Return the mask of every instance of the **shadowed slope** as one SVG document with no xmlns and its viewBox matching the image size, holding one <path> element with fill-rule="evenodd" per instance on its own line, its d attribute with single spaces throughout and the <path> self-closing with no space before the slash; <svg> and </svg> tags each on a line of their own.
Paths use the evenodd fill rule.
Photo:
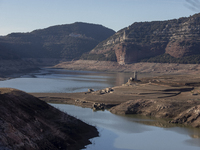
<svg viewBox="0 0 200 150">
<path fill-rule="evenodd" d="M 31 150 L 46 149 L 50 149 L 54 150 L 59 149 L 79 149 L 90 143 L 88 139 L 98 135 L 97 130 L 93 127 L 84 123 L 81 121 L 62 112 L 42 101 L 24 92 L 13 89 L 0 89 L 1 94 L 0 95 L 0 148 L 15 149 L 27 149 Z"/>
</svg>

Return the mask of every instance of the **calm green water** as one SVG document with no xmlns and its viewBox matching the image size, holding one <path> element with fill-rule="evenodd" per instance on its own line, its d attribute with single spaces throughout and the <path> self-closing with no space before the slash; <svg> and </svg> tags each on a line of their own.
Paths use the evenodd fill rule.
<svg viewBox="0 0 200 150">
<path fill-rule="evenodd" d="M 154 120 L 148 118 L 144 118 L 140 116 L 120 116 L 112 114 L 108 111 L 103 111 L 93 112 L 92 109 L 87 108 L 83 108 L 71 105 L 59 104 L 51 104 L 54 106 L 90 124 L 95 125 L 98 129 L 100 133 L 100 137 L 98 137 L 91 139 L 92 144 L 87 146 L 86 150 L 200 150 L 200 130 L 193 128 L 187 128 L 175 126 L 173 127 L 163 128 L 154 126 Z M 85 92 L 88 88 L 92 88 L 96 90 L 119 85 L 125 83 L 132 74 L 118 73 L 105 73 L 101 72 L 81 71 L 70 71 L 58 69 L 44 69 L 39 72 L 25 75 L 19 78 L 9 80 L 5 81 L 0 81 L 0 87 L 9 87 L 19 89 L 28 92 L 55 92 L 59 93 L 68 92 Z M 163 124 L 160 122 L 156 125 L 165 126 L 169 126 L 169 124 Z M 145 75 L 140 75 L 141 77 Z"/>
</svg>

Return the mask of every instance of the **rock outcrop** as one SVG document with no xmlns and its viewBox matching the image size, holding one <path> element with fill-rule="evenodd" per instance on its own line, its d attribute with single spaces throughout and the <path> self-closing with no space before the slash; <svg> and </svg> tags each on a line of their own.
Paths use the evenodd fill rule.
<svg viewBox="0 0 200 150">
<path fill-rule="evenodd" d="M 111 108 L 110 111 L 111 112 L 115 114 L 121 114 L 119 115 L 130 114 L 141 114 L 141 115 L 157 117 L 162 118 L 174 118 L 170 123 L 184 124 L 187 125 L 195 127 L 200 127 L 200 105 L 196 105 L 196 107 L 194 102 L 185 102 L 177 101 L 179 102 L 171 101 L 160 100 L 146 99 L 140 99 L 136 100 L 131 100 L 118 105 Z"/>
<path fill-rule="evenodd" d="M 195 14 L 195 15 L 188 17 L 165 21 L 141 22 L 137 22 L 119 31 L 112 36 L 106 40 L 97 45 L 89 54 L 92 55 L 96 54 L 100 56 L 104 55 L 106 57 L 110 57 L 110 53 L 116 56 L 117 62 L 120 64 L 124 64 L 137 62 L 141 60 L 153 57 L 164 54 L 168 54 L 176 58 L 182 58 L 186 56 L 196 55 L 200 54 L 199 46 L 200 46 L 200 14 Z M 96 59 L 101 57 L 95 57 Z"/>
<path fill-rule="evenodd" d="M 11 149 L 18 150 L 24 149 L 31 150 L 39 150 L 46 149 L 50 150 L 65 149 L 79 149 L 84 148 L 85 145 L 90 143 L 89 138 L 91 138 L 98 135 L 97 130 L 93 127 L 84 123 L 81 121 L 64 113 L 49 105 L 45 102 L 24 92 L 13 89 L 0 89 L 0 149 L 11 150 Z"/>
<path fill-rule="evenodd" d="M 93 111 L 102 110 L 104 110 L 106 107 L 107 106 L 103 103 L 94 103 L 92 106 Z"/>
<path fill-rule="evenodd" d="M 192 125 L 194 127 L 200 127 L 200 105 L 196 105 L 198 106 L 195 106 L 185 111 L 180 114 L 175 118 L 171 121 L 169 122 L 173 123 L 182 124 L 188 125 Z"/>
<path fill-rule="evenodd" d="M 148 116 L 163 117 L 173 117 L 173 113 L 175 112 L 170 112 L 170 108 L 171 109 L 171 111 L 174 106 L 172 104 L 164 102 L 165 101 L 160 100 L 160 101 L 149 99 L 139 99 L 137 100 L 131 100 L 118 105 L 110 109 L 111 112 L 115 114 L 140 114 Z"/>
</svg>

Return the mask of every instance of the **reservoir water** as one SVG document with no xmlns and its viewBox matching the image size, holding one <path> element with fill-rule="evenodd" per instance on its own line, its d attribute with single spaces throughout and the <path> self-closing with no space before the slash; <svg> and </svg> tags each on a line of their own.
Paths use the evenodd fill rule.
<svg viewBox="0 0 200 150">
<path fill-rule="evenodd" d="M 171 125 L 159 120 L 158 123 L 156 119 L 148 118 L 136 115 L 121 116 L 112 114 L 108 111 L 101 111 L 93 112 L 92 109 L 87 108 L 83 108 L 71 105 L 59 104 L 50 104 L 64 111 L 73 116 L 77 117 L 85 122 L 96 126 L 101 136 L 91 139 L 92 144 L 86 147 L 87 150 L 158 150 L 200 150 L 200 129 L 182 127 L 178 126 L 171 126 Z M 57 69 L 42 69 L 40 72 L 24 75 L 19 78 L 3 81 L 0 82 L 0 87 L 9 87 L 19 89 L 28 92 L 55 92 L 59 93 L 68 92 L 85 92 L 88 88 L 92 88 L 96 90 L 119 85 L 123 84 L 133 74 L 121 73 L 106 73 L 102 72 L 82 71 L 72 71 Z"/>
<path fill-rule="evenodd" d="M 108 111 L 100 111 L 94 112 L 88 108 L 83 108 L 71 105 L 59 104 L 50 104 L 63 111 L 84 121 L 85 122 L 96 126 L 100 133 L 100 137 L 97 137 L 91 140 L 92 144 L 87 146 L 86 150 L 200 150 L 200 130 L 193 128 L 185 128 L 176 126 L 168 128 L 164 128 L 146 125 L 143 123 L 154 122 L 154 120 L 135 115 L 131 116 L 120 116 L 112 114 Z"/>
<path fill-rule="evenodd" d="M 86 71 L 76 71 L 57 69 L 43 69 L 36 73 L 32 73 L 21 76 L 20 78 L 16 78 L 4 81 L 1 81 L 0 87 L 9 87 L 14 88 L 25 91 L 25 92 L 36 93 L 63 93 L 68 92 L 66 93 L 77 92 L 84 92 L 91 88 L 95 90 L 102 89 L 107 87 L 111 87 L 123 84 L 125 82 L 127 82 L 128 78 L 132 75 L 133 77 L 133 74 L 127 73 L 106 73 L 102 72 Z"/>
</svg>

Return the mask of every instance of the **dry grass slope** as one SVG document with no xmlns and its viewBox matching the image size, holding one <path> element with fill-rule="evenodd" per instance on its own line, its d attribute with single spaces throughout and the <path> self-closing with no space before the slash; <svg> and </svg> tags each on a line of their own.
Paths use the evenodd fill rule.
<svg viewBox="0 0 200 150">
<path fill-rule="evenodd" d="M 95 127 L 86 124 L 81 121 L 62 112 L 33 96 L 21 91 L 13 89 L 3 88 L 5 89 L 0 89 L 0 142 L 1 148 L 8 149 L 22 150 L 20 149 L 38 150 L 47 149 L 51 150 L 62 149 L 81 149 L 86 145 L 90 143 L 88 139 L 99 135 Z"/>
</svg>

